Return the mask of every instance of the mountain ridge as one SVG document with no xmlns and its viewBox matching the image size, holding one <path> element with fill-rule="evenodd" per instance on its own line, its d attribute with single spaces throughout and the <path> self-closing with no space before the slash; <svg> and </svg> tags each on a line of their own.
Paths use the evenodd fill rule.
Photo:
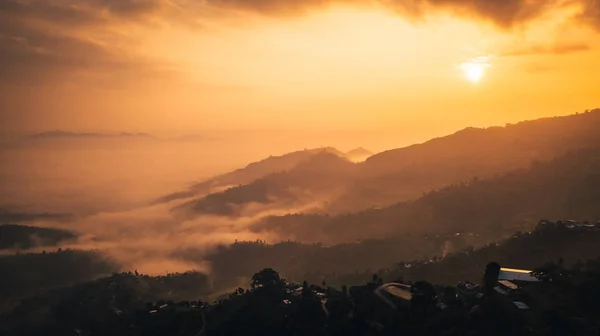
<svg viewBox="0 0 600 336">
<path fill-rule="evenodd" d="M 295 214 L 267 217 L 251 228 L 256 232 L 264 231 L 277 234 L 284 239 L 288 238 L 308 242 L 318 241 L 330 244 L 353 241 L 357 239 L 379 238 L 397 234 L 436 232 L 450 233 L 468 230 L 494 236 L 525 229 L 530 222 L 539 218 L 564 218 L 581 216 L 600 221 L 600 146 L 593 148 L 572 152 L 548 162 L 538 162 L 525 169 L 517 170 L 489 179 L 477 179 L 431 191 L 416 200 L 400 202 L 390 206 L 331 216 L 314 214 Z"/>
<path fill-rule="evenodd" d="M 332 147 L 323 147 L 325 148 L 306 149 L 277 156 L 272 155 L 267 158 L 247 164 L 245 167 L 237 169 L 228 173 L 218 175 L 202 182 L 196 183 L 191 186 L 186 190 L 173 193 L 155 199 L 151 204 L 159 204 L 206 194 L 213 192 L 219 192 L 231 187 L 239 186 L 253 182 L 270 174 L 282 172 L 292 169 L 305 160 L 316 154 L 323 152 L 332 153 L 343 158 L 345 156 L 342 152 Z"/>
<path fill-rule="evenodd" d="M 252 204 L 259 204 L 264 206 L 278 204 L 282 207 L 292 207 L 300 203 L 313 203 L 317 200 L 326 198 L 329 193 L 337 192 L 354 172 L 354 163 L 334 152 L 324 150 L 316 153 L 299 162 L 289 170 L 268 174 L 247 184 L 231 187 L 224 191 L 209 194 L 205 196 L 191 200 L 173 209 L 176 212 L 186 211 L 191 217 L 202 214 L 230 215 L 241 216 L 244 206 Z"/>
<path fill-rule="evenodd" d="M 55 130 L 51 131 L 47 131 L 33 134 L 27 137 L 30 139 L 54 139 L 77 138 L 141 138 L 154 139 L 154 136 L 146 133 L 132 133 L 128 132 L 114 133 L 103 133 L 85 132 L 81 133 L 77 132 L 72 132 L 60 130 Z"/>
</svg>

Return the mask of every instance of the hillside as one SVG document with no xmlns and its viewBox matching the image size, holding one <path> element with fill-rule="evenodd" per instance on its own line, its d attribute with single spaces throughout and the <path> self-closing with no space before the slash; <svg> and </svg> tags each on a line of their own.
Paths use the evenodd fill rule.
<svg viewBox="0 0 600 336">
<path fill-rule="evenodd" d="M 217 176 L 192 186 L 187 190 L 182 191 L 163 196 L 155 200 L 153 204 L 163 203 L 167 203 L 175 200 L 188 198 L 196 196 L 200 196 L 251 183 L 268 175 L 288 171 L 292 169 L 302 162 L 309 159 L 314 155 L 324 152 L 331 153 L 344 158 L 344 154 L 334 148 L 322 148 L 320 149 L 313 149 L 294 152 L 279 156 L 271 156 L 260 161 L 248 164 L 246 167 L 238 169 L 232 172 Z"/>
<path fill-rule="evenodd" d="M 467 249 L 440 259 L 397 263 L 398 267 L 385 269 L 376 273 L 362 272 L 340 275 L 324 271 L 301 283 L 288 279 L 284 272 L 280 275 L 272 268 L 265 268 L 251 276 L 240 288 L 233 288 L 215 302 L 198 300 L 209 292 L 210 283 L 205 275 L 195 272 L 152 277 L 135 273 L 122 273 L 74 286 L 42 293 L 24 300 L 12 312 L 0 316 L 0 332 L 9 335 L 41 335 L 68 334 L 75 329 L 92 334 L 195 335 L 264 334 L 293 335 L 314 333 L 320 335 L 349 335 L 426 334 L 439 335 L 486 334 L 473 317 L 474 305 L 483 303 L 474 296 L 457 295 L 457 283 L 464 280 L 480 283 L 486 263 L 496 261 L 503 265 L 533 269 L 543 281 L 526 284 L 518 283 L 518 291 L 500 300 L 524 300 L 530 307 L 525 311 L 510 314 L 508 320 L 518 330 L 527 328 L 530 335 L 593 335 L 598 329 L 599 310 L 597 304 L 600 294 L 597 278 L 600 274 L 599 230 L 591 226 L 575 227 L 545 222 L 534 230 L 476 250 Z M 390 281 L 402 283 L 406 296 L 389 297 L 383 294 Z M 502 308 L 501 313 L 510 311 Z"/>
<path fill-rule="evenodd" d="M 143 139 L 153 139 L 153 136 L 145 133 L 130 133 L 124 132 L 115 134 L 101 133 L 84 133 L 70 132 L 57 130 L 55 131 L 50 131 L 39 133 L 34 134 L 28 137 L 31 139 L 35 139 L 39 140 L 44 139 L 86 139 L 95 139 L 102 138 L 106 139 L 115 138 L 128 138 L 132 139 L 136 138 Z"/>
<path fill-rule="evenodd" d="M 323 211 L 333 214 L 355 212 L 374 207 L 385 207 L 399 202 L 413 200 L 434 189 L 469 181 L 474 178 L 485 179 L 516 170 L 529 167 L 532 163 L 548 161 L 572 151 L 600 145 L 600 136 L 596 131 L 600 126 L 600 108 L 587 113 L 521 122 L 517 124 L 483 129 L 468 128 L 447 136 L 430 140 L 425 143 L 391 150 L 370 156 L 367 160 L 356 164 L 352 175 L 341 192 L 337 188 L 330 193 Z M 267 175 L 289 171 L 318 152 L 326 151 L 357 162 L 355 154 L 367 155 L 368 151 L 358 148 L 345 154 L 331 148 L 295 152 L 276 157 L 271 157 L 230 173 L 216 177 L 195 185 L 189 189 L 159 198 L 155 203 L 169 202 L 175 200 L 203 196 L 233 187 L 247 185 Z M 264 191 L 259 187 L 259 193 L 268 193 L 274 196 L 280 195 L 279 186 L 266 185 Z M 331 173 L 330 178 L 336 179 L 336 170 L 322 166 Z M 260 200 L 264 195 L 256 195 Z"/>
<path fill-rule="evenodd" d="M 483 129 L 467 128 L 450 135 L 430 140 L 424 143 L 386 151 L 373 155 L 359 165 L 360 169 L 359 177 L 347 194 L 331 203 L 330 209 L 335 212 L 348 211 L 375 206 L 379 207 L 389 205 L 400 201 L 414 199 L 433 189 L 470 180 L 475 177 L 483 179 L 514 170 L 528 167 L 533 162 L 550 160 L 568 152 L 594 146 L 600 146 L 600 108 L 590 112 L 562 117 L 548 118 L 521 122 L 503 127 L 492 127 Z"/>
<path fill-rule="evenodd" d="M 354 285 L 366 282 L 375 274 L 386 281 L 393 282 L 401 278 L 408 281 L 424 280 L 441 285 L 453 286 L 462 281 L 481 282 L 481 272 L 487 263 L 493 260 L 505 267 L 531 270 L 544 264 L 549 261 L 564 259 L 565 266 L 571 267 L 581 261 L 600 258 L 600 223 L 588 224 L 589 227 L 570 227 L 564 224 L 541 221 L 531 231 L 517 232 L 507 238 L 473 247 L 481 242 L 480 238 L 474 240 L 464 236 L 413 237 L 387 239 L 366 241 L 359 244 L 346 244 L 311 250 L 311 245 L 300 245 L 304 247 L 303 257 L 298 256 L 294 244 L 289 243 L 285 246 L 252 244 L 244 243 L 239 246 L 234 245 L 229 251 L 222 250 L 212 258 L 238 265 L 236 269 L 245 270 L 246 265 L 265 267 L 267 264 L 277 268 L 286 279 L 297 281 L 306 280 L 313 283 L 325 281 L 332 286 Z M 296 270 L 303 259 L 311 259 L 312 270 L 300 275 Z M 262 256 L 266 262 L 256 261 L 246 261 L 244 254 Z M 457 248 L 443 256 L 442 248 L 449 245 Z M 290 256 L 285 260 L 276 260 L 273 254 Z M 233 271 L 229 270 L 229 275 L 233 276 Z"/>
<path fill-rule="evenodd" d="M 75 284 L 111 274 L 120 268 L 115 263 L 97 251 L 63 250 L 59 248 L 55 252 L 31 253 L 21 253 L 10 255 L 0 255 L 0 295 L 3 299 L 0 304 L 0 311 L 16 303 L 22 298 L 36 293 L 41 290 L 56 288 Z"/>
<path fill-rule="evenodd" d="M 258 269 L 269 267 L 275 268 L 289 280 L 299 282 L 306 280 L 321 282 L 324 275 L 364 273 L 368 270 L 374 271 L 378 269 L 391 267 L 401 260 L 418 260 L 435 256 L 441 256 L 471 246 L 479 247 L 490 242 L 487 238 L 474 235 L 457 236 L 451 234 L 434 236 L 416 235 L 411 236 L 403 235 L 336 245 L 312 244 L 290 241 L 267 243 L 263 241 L 242 241 L 218 246 L 207 255 L 203 254 L 201 248 L 177 251 L 176 257 L 189 262 L 211 261 L 211 275 L 216 283 L 229 288 L 239 286 L 240 279 L 247 279 Z"/>
<path fill-rule="evenodd" d="M 4 316 L 0 316 L 1 325 L 0 332 L 4 335 L 71 335 L 76 327 L 81 328 L 102 320 L 117 319 L 125 313 L 129 313 L 135 310 L 143 310 L 148 317 L 148 303 L 156 302 L 162 305 L 175 300 L 189 299 L 204 296 L 209 288 L 207 276 L 196 272 L 190 272 L 153 277 L 130 272 L 128 273 L 116 273 L 111 276 L 73 286 L 40 293 L 33 297 L 24 299 L 16 309 Z M 117 333 L 106 323 L 100 323 L 91 334 L 96 335 L 117 335 L 132 334 L 124 332 Z M 156 320 L 146 320 L 143 315 L 137 317 L 148 324 L 148 330 L 139 334 L 147 335 L 156 333 L 165 335 L 164 331 L 157 330 Z M 36 330 L 39 325 L 45 326 L 40 330 Z M 173 334 L 172 327 L 167 334 Z"/>
<path fill-rule="evenodd" d="M 476 179 L 430 192 L 414 201 L 400 203 L 386 208 L 365 210 L 360 212 L 334 216 L 294 214 L 280 217 L 269 217 L 253 227 L 256 232 L 265 231 L 278 234 L 283 239 L 294 239 L 302 241 L 319 241 L 328 244 L 407 233 L 437 233 L 474 232 L 494 237 L 530 228 L 539 218 L 586 218 L 590 220 L 600 220 L 600 149 L 592 148 L 567 154 L 548 162 L 536 162 L 529 167 L 486 180 Z"/>
<path fill-rule="evenodd" d="M 454 285 L 460 281 L 470 281 L 476 283 L 481 281 L 481 271 L 490 260 L 494 260 L 504 267 L 531 270 L 549 261 L 564 260 L 565 266 L 572 266 L 580 262 L 584 262 L 590 259 L 596 259 L 600 257 L 600 224 L 596 224 L 593 228 L 570 228 L 564 225 L 550 222 L 551 223 L 541 223 L 531 232 L 517 233 L 508 239 L 487 245 L 479 249 L 468 249 L 452 254 L 436 262 L 422 261 L 404 262 L 397 268 L 388 269 L 382 272 L 389 281 L 401 277 L 410 280 L 428 280 L 444 285 Z"/>
<path fill-rule="evenodd" d="M 341 193 L 346 184 L 353 176 L 355 169 L 355 165 L 346 159 L 327 151 L 323 151 L 311 155 L 306 159 L 297 163 L 295 167 L 289 170 L 270 174 L 255 180 L 249 184 L 233 187 L 221 192 L 212 193 L 200 198 L 189 201 L 173 210 L 177 213 L 185 213 L 190 216 L 205 214 L 232 216 L 242 215 L 246 206 L 254 204 L 275 209 L 288 209 L 293 207 L 310 205 L 318 208 L 329 199 Z"/>
</svg>

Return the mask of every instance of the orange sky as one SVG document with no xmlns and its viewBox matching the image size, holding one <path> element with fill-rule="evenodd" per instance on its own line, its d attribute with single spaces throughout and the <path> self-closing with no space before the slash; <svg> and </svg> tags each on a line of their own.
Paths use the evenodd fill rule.
<svg viewBox="0 0 600 336">
<path fill-rule="evenodd" d="M 406 132 L 425 140 L 469 125 L 484 126 L 548 116 L 569 114 L 600 106 L 600 3 L 592 0 L 478 0 L 466 1 L 432 0 L 328 1 L 228 0 L 85 0 L 4 0 L 0 5 L 0 132 L 29 132 L 53 129 L 81 131 L 127 131 L 178 134 L 200 133 L 205 129 L 282 129 L 332 131 Z M 459 65 L 483 56 L 489 66 L 478 83 L 469 82 Z"/>
</svg>

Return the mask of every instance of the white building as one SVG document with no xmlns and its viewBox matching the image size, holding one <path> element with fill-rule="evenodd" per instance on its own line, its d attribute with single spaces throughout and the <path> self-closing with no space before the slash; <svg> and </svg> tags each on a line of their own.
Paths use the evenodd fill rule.
<svg viewBox="0 0 600 336">
<path fill-rule="evenodd" d="M 532 270 L 526 270 L 507 268 L 501 268 L 498 280 L 519 281 L 537 282 L 539 280 L 531 274 Z"/>
</svg>

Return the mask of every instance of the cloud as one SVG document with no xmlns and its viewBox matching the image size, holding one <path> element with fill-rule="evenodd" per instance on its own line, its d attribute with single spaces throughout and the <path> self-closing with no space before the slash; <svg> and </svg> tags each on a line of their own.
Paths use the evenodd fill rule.
<svg viewBox="0 0 600 336">
<path fill-rule="evenodd" d="M 214 6 L 227 9 L 242 10 L 268 15 L 301 15 L 312 10 L 322 8 L 336 3 L 371 6 L 376 5 L 388 7 L 410 18 L 418 18 L 436 10 L 449 11 L 457 15 L 481 18 L 493 22 L 499 26 L 506 27 L 534 18 L 543 13 L 548 7 L 557 2 L 550 0 L 531 1 L 525 0 L 472 0 L 468 1 L 452 0 L 321 0 L 284 1 L 276 0 L 257 0 L 253 1 L 241 0 L 208 0 L 207 3 Z"/>
<path fill-rule="evenodd" d="M 412 12 L 420 15 L 424 15 L 432 11 L 439 10 L 446 11 L 459 16 L 480 19 L 494 23 L 497 26 L 503 28 L 509 28 L 529 21 L 545 13 L 549 8 L 551 4 L 555 4 L 557 1 L 545 0 L 534 1 L 520 0 L 505 0 L 501 1 L 491 0 L 472 0 L 468 1 L 446 0 L 417 0 L 411 1 L 397 0 L 392 2 L 399 6 L 412 6 Z"/>
<path fill-rule="evenodd" d="M 0 6 L 0 84 L 11 83 L 39 84 L 87 75 L 86 80 L 105 81 L 110 85 L 133 78 L 140 79 L 161 78 L 164 82 L 165 76 L 178 76 L 175 66 L 160 60 L 148 58 L 132 52 L 131 44 L 140 39 L 128 35 L 130 27 L 137 25 L 159 28 L 163 26 L 181 26 L 197 28 L 216 18 L 237 13 L 250 13 L 273 16 L 297 16 L 338 3 L 366 6 L 383 6 L 398 13 L 408 19 L 420 19 L 433 12 L 445 11 L 457 16 L 488 21 L 499 27 L 506 29 L 526 23 L 553 9 L 575 3 L 584 8 L 578 17 L 581 22 L 600 29 L 600 6 L 597 1 L 589 0 L 461 0 L 252 0 L 216 0 L 194 1 L 172 0 L 59 0 L 55 1 L 37 0 L 2 0 Z M 534 48 L 520 53 L 567 53 L 585 50 L 584 44 L 551 48 Z"/>
<path fill-rule="evenodd" d="M 270 241 L 281 241 L 279 234 L 265 230 L 257 230 L 253 229 L 264 217 L 300 212 L 312 206 L 311 204 L 285 209 L 281 208 L 277 209 L 250 204 L 242 212 L 242 217 L 236 218 L 213 216 L 201 216 L 189 220 L 177 218 L 169 211 L 172 204 L 158 205 L 114 212 L 102 212 L 92 215 L 79 217 L 72 221 L 63 223 L 43 218 L 33 218 L 27 225 L 52 228 L 59 228 L 71 230 L 79 234 L 76 242 L 60 244 L 60 247 L 84 250 L 98 250 L 118 262 L 124 270 L 137 270 L 146 274 L 163 274 L 167 272 L 181 272 L 193 270 L 209 273 L 212 265 L 204 258 L 217 247 L 230 244 L 237 240 L 255 241 L 258 239 Z M 40 251 L 44 248 L 35 248 L 30 251 Z M 190 252 L 194 259 L 190 260 Z"/>
<path fill-rule="evenodd" d="M 134 0 L 86 0 L 86 2 L 70 0 L 61 0 L 52 2 L 37 0 L 28 1 L 16 0 L 4 0 L 0 5 L 0 12 L 7 14 L 36 19 L 53 21 L 58 24 L 65 25 L 79 25 L 101 23 L 106 23 L 112 17 L 117 17 L 140 20 L 163 9 L 167 1 L 161 0 L 138 1 Z"/>
<path fill-rule="evenodd" d="M 583 8 L 580 14 L 578 15 L 577 19 L 583 23 L 592 27 L 600 32 L 600 1 L 596 0 L 582 0 L 583 4 Z"/>
<path fill-rule="evenodd" d="M 161 1 L 121 1 L 93 0 L 85 2 L 60 1 L 52 3 L 44 1 L 29 1 L 7 0 L 0 3 L 0 78 L 11 83 L 42 84 L 67 74 L 71 77 L 82 75 L 92 75 L 101 77 L 108 74 L 112 77 L 128 78 L 132 73 L 139 77 L 159 77 L 172 72 L 169 65 L 157 60 L 145 59 L 132 55 L 126 50 L 115 45 L 116 36 L 108 34 L 102 30 L 118 19 L 144 22 L 149 15 L 159 10 Z M 110 36 L 107 38 L 98 38 L 98 36 Z"/>
<path fill-rule="evenodd" d="M 532 47 L 515 49 L 504 53 L 504 56 L 519 56 L 542 55 L 562 55 L 575 53 L 589 51 L 593 48 L 591 46 L 585 43 L 569 43 L 567 44 L 545 45 L 530 46 Z"/>
<path fill-rule="evenodd" d="M 553 71 L 557 69 L 555 66 L 542 65 L 538 64 L 528 64 L 523 67 L 524 71 L 525 71 L 532 74 L 540 74 L 547 73 Z"/>
</svg>

